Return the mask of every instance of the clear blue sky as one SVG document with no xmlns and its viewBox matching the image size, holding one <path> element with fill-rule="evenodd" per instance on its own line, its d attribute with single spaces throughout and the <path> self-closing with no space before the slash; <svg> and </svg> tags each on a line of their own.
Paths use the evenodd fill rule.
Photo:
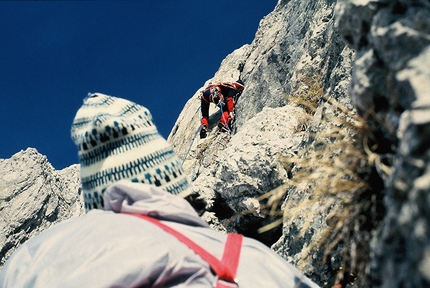
<svg viewBox="0 0 430 288">
<path fill-rule="evenodd" d="M 151 112 L 160 133 L 166 138 L 187 101 L 217 70 L 222 60 L 235 49 L 252 42 L 260 20 L 274 9 L 278 0 L 144 0 L 134 1 L 0 1 L 0 117 L 0 158 L 9 158 L 18 151 L 32 147 L 48 157 L 49 161 L 57 170 L 78 163 L 77 150 L 70 137 L 70 127 L 76 112 L 89 92 L 99 92 L 128 99 L 147 107 Z"/>
</svg>

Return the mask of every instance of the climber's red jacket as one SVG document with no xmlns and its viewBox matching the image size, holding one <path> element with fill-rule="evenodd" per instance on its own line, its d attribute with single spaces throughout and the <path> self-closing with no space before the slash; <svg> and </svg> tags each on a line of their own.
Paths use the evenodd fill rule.
<svg viewBox="0 0 430 288">
<path fill-rule="evenodd" d="M 235 82 L 219 82 L 206 87 L 204 90 L 201 97 L 201 111 L 202 115 L 201 124 L 208 126 L 209 124 L 209 105 L 211 102 L 214 103 L 214 99 L 212 99 L 211 89 L 215 88 L 219 91 L 222 96 L 221 98 L 222 104 L 221 103 L 222 115 L 220 121 L 223 125 L 227 125 L 229 121 L 229 117 L 230 113 L 234 111 L 234 104 L 235 106 L 234 97 L 236 94 L 244 89 L 244 86 L 239 83 Z"/>
</svg>

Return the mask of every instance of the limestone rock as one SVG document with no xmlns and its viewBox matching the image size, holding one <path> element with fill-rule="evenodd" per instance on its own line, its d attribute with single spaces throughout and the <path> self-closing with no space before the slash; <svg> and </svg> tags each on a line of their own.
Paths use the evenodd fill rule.
<svg viewBox="0 0 430 288">
<path fill-rule="evenodd" d="M 0 238 L 1 251 L 0 256 L 1 265 L 15 249 L 19 245 L 50 226 L 63 220 L 78 216 L 84 213 L 80 191 L 79 166 L 74 165 L 57 172 L 48 161 L 46 157 L 38 153 L 36 149 L 30 148 L 14 155 L 9 159 L 0 159 L 0 228 L 2 232 Z"/>
<path fill-rule="evenodd" d="M 400 0 L 396 1 L 340 1 L 336 9 L 338 29 L 346 41 L 357 53 L 352 76 L 351 95 L 353 101 L 362 115 L 366 115 L 377 145 L 374 149 L 387 168 L 378 170 L 385 182 L 384 202 L 386 209 L 386 213 L 373 240 L 372 278 L 374 287 L 428 287 L 430 283 L 430 247 L 429 243 L 430 235 L 429 199 L 428 194 L 430 190 L 430 66 L 430 2 L 423 0 Z"/>
<path fill-rule="evenodd" d="M 269 191 L 281 185 L 287 177 L 287 172 L 281 163 L 281 157 L 296 152 L 304 136 L 296 131 L 297 125 L 296 115 L 302 113 L 301 109 L 289 106 L 277 108 L 267 107 L 243 125 L 242 129 L 230 138 L 227 133 L 218 135 L 214 133 L 205 139 L 196 141 L 191 150 L 189 158 L 186 162 L 191 171 L 190 175 L 193 180 L 192 184 L 193 190 L 200 193 L 210 204 L 208 209 L 216 212 L 221 221 L 229 221 L 226 225 L 228 231 L 234 231 L 242 233 L 248 236 L 252 236 L 269 245 L 273 244 L 272 236 L 264 235 L 260 238 L 255 231 L 264 224 L 270 223 L 273 219 L 266 219 L 256 198 Z M 214 207 L 214 205 L 220 205 L 220 200 L 226 207 Z M 233 217 L 242 213 L 243 217 Z M 230 217 L 235 218 L 232 222 Z"/>
</svg>

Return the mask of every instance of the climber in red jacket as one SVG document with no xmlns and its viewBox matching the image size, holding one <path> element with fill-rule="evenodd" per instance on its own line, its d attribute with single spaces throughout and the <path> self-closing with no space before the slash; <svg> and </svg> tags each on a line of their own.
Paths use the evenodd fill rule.
<svg viewBox="0 0 430 288">
<path fill-rule="evenodd" d="M 244 89 L 244 82 L 240 79 L 234 82 L 219 82 L 211 85 L 205 88 L 201 96 L 201 112 L 202 116 L 201 121 L 200 138 L 204 138 L 206 137 L 209 124 L 209 109 L 210 103 L 213 103 L 219 107 L 220 107 L 222 114 L 218 126 L 221 132 L 228 131 L 232 130 L 230 124 L 234 117 L 234 108 L 236 95 L 239 95 Z"/>
</svg>

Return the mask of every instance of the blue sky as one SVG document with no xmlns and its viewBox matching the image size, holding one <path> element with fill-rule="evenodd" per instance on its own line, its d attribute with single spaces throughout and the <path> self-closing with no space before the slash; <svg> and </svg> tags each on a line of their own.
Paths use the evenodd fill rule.
<svg viewBox="0 0 430 288">
<path fill-rule="evenodd" d="M 18 151 L 32 147 L 48 157 L 49 161 L 57 170 L 78 163 L 77 150 L 70 137 L 70 127 L 76 112 L 89 92 L 99 92 L 128 99 L 147 107 L 151 112 L 160 133 L 167 138 L 187 100 L 217 71 L 222 60 L 232 51 L 253 41 L 260 20 L 274 9 L 278 0 L 192 0 L 147 0 L 137 1 L 0 1 L 0 111 L 0 158 L 9 158 Z"/>
</svg>

